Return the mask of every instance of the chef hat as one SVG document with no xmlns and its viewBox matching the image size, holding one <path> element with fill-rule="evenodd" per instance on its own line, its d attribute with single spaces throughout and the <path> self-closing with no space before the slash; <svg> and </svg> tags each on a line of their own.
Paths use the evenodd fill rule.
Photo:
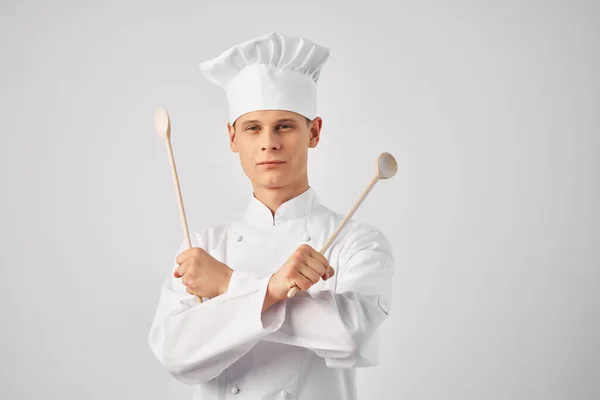
<svg viewBox="0 0 600 400">
<path fill-rule="evenodd" d="M 319 78 L 321 69 L 328 58 L 330 49 L 317 44 L 303 37 L 272 32 L 235 45 L 213 59 L 202 62 L 199 66 L 203 75 L 209 80 L 225 90 L 229 107 L 228 116 L 232 125 L 239 116 L 252 111 L 276 109 L 296 112 L 312 120 L 317 116 L 317 95 L 316 84 Z"/>
</svg>

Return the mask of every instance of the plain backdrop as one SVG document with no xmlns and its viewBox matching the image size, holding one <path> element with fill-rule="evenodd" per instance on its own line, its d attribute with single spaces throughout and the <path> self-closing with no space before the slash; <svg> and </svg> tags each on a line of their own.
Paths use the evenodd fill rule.
<svg viewBox="0 0 600 400">
<path fill-rule="evenodd" d="M 192 388 L 172 378 L 149 351 L 147 337 L 162 281 L 169 273 L 183 234 L 165 143 L 153 130 L 153 113 L 162 106 L 171 113 L 173 147 L 190 229 L 194 231 L 223 222 L 245 208 L 252 190 L 235 154 L 227 146 L 225 93 L 201 76 L 197 64 L 244 40 L 272 31 L 301 35 L 332 49 L 319 81 L 319 114 L 323 119 L 322 142 L 309 152 L 309 180 L 324 205 L 345 214 L 373 177 L 376 156 L 387 150 L 399 160 L 398 176 L 378 183 L 354 217 L 383 229 L 397 253 L 392 312 L 382 329 L 380 366 L 358 370 L 359 399 L 452 399 L 600 399 L 600 253 L 599 246 L 600 56 L 600 7 L 595 1 L 426 1 L 159 1 L 9 1 L 0 4 L 1 207 L 0 390 L 1 399 L 191 399 Z"/>
</svg>

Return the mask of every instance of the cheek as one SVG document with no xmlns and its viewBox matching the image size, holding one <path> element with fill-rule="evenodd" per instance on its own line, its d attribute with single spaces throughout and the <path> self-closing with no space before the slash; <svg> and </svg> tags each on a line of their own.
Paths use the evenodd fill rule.
<svg viewBox="0 0 600 400">
<path fill-rule="evenodd" d="M 308 155 L 307 148 L 306 148 L 301 145 L 300 144 L 298 148 L 299 150 L 295 153 L 294 158 L 294 163 L 296 168 L 300 168 L 301 166 L 305 166 L 308 160 Z"/>
<path fill-rule="evenodd" d="M 242 168 L 246 175 L 251 177 L 255 174 L 254 163 L 254 157 L 251 151 L 246 147 L 238 145 L 239 154 L 238 152 L 240 161 Z"/>
<path fill-rule="evenodd" d="M 243 170 L 248 174 L 252 174 L 253 172 L 253 168 L 252 157 L 246 154 L 240 153 L 240 160 Z"/>
</svg>

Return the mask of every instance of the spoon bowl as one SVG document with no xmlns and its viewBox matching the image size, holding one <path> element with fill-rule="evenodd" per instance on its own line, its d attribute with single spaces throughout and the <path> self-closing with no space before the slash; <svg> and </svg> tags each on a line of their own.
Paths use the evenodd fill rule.
<svg viewBox="0 0 600 400">
<path fill-rule="evenodd" d="M 154 123 L 155 129 L 160 136 L 164 138 L 169 138 L 170 134 L 170 120 L 168 112 L 164 108 L 160 108 L 155 112 L 154 119 Z"/>
<path fill-rule="evenodd" d="M 377 175 L 379 179 L 388 179 L 392 177 L 397 173 L 398 167 L 397 162 L 393 155 L 387 152 L 383 152 L 385 153 L 381 153 L 377 160 Z"/>
</svg>

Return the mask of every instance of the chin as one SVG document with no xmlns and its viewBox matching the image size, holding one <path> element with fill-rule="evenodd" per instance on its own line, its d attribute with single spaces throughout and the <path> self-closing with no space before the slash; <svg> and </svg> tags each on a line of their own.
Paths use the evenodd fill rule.
<svg viewBox="0 0 600 400">
<path fill-rule="evenodd" d="M 272 189 L 282 187 L 287 185 L 290 183 L 289 180 L 285 179 L 269 178 L 271 179 L 258 179 L 259 184 L 263 187 L 266 188 Z"/>
<path fill-rule="evenodd" d="M 274 189 L 286 186 L 286 183 L 280 182 L 273 182 L 269 181 L 271 182 L 266 182 L 262 183 L 261 181 L 261 186 L 265 187 L 263 188 Z"/>
</svg>

